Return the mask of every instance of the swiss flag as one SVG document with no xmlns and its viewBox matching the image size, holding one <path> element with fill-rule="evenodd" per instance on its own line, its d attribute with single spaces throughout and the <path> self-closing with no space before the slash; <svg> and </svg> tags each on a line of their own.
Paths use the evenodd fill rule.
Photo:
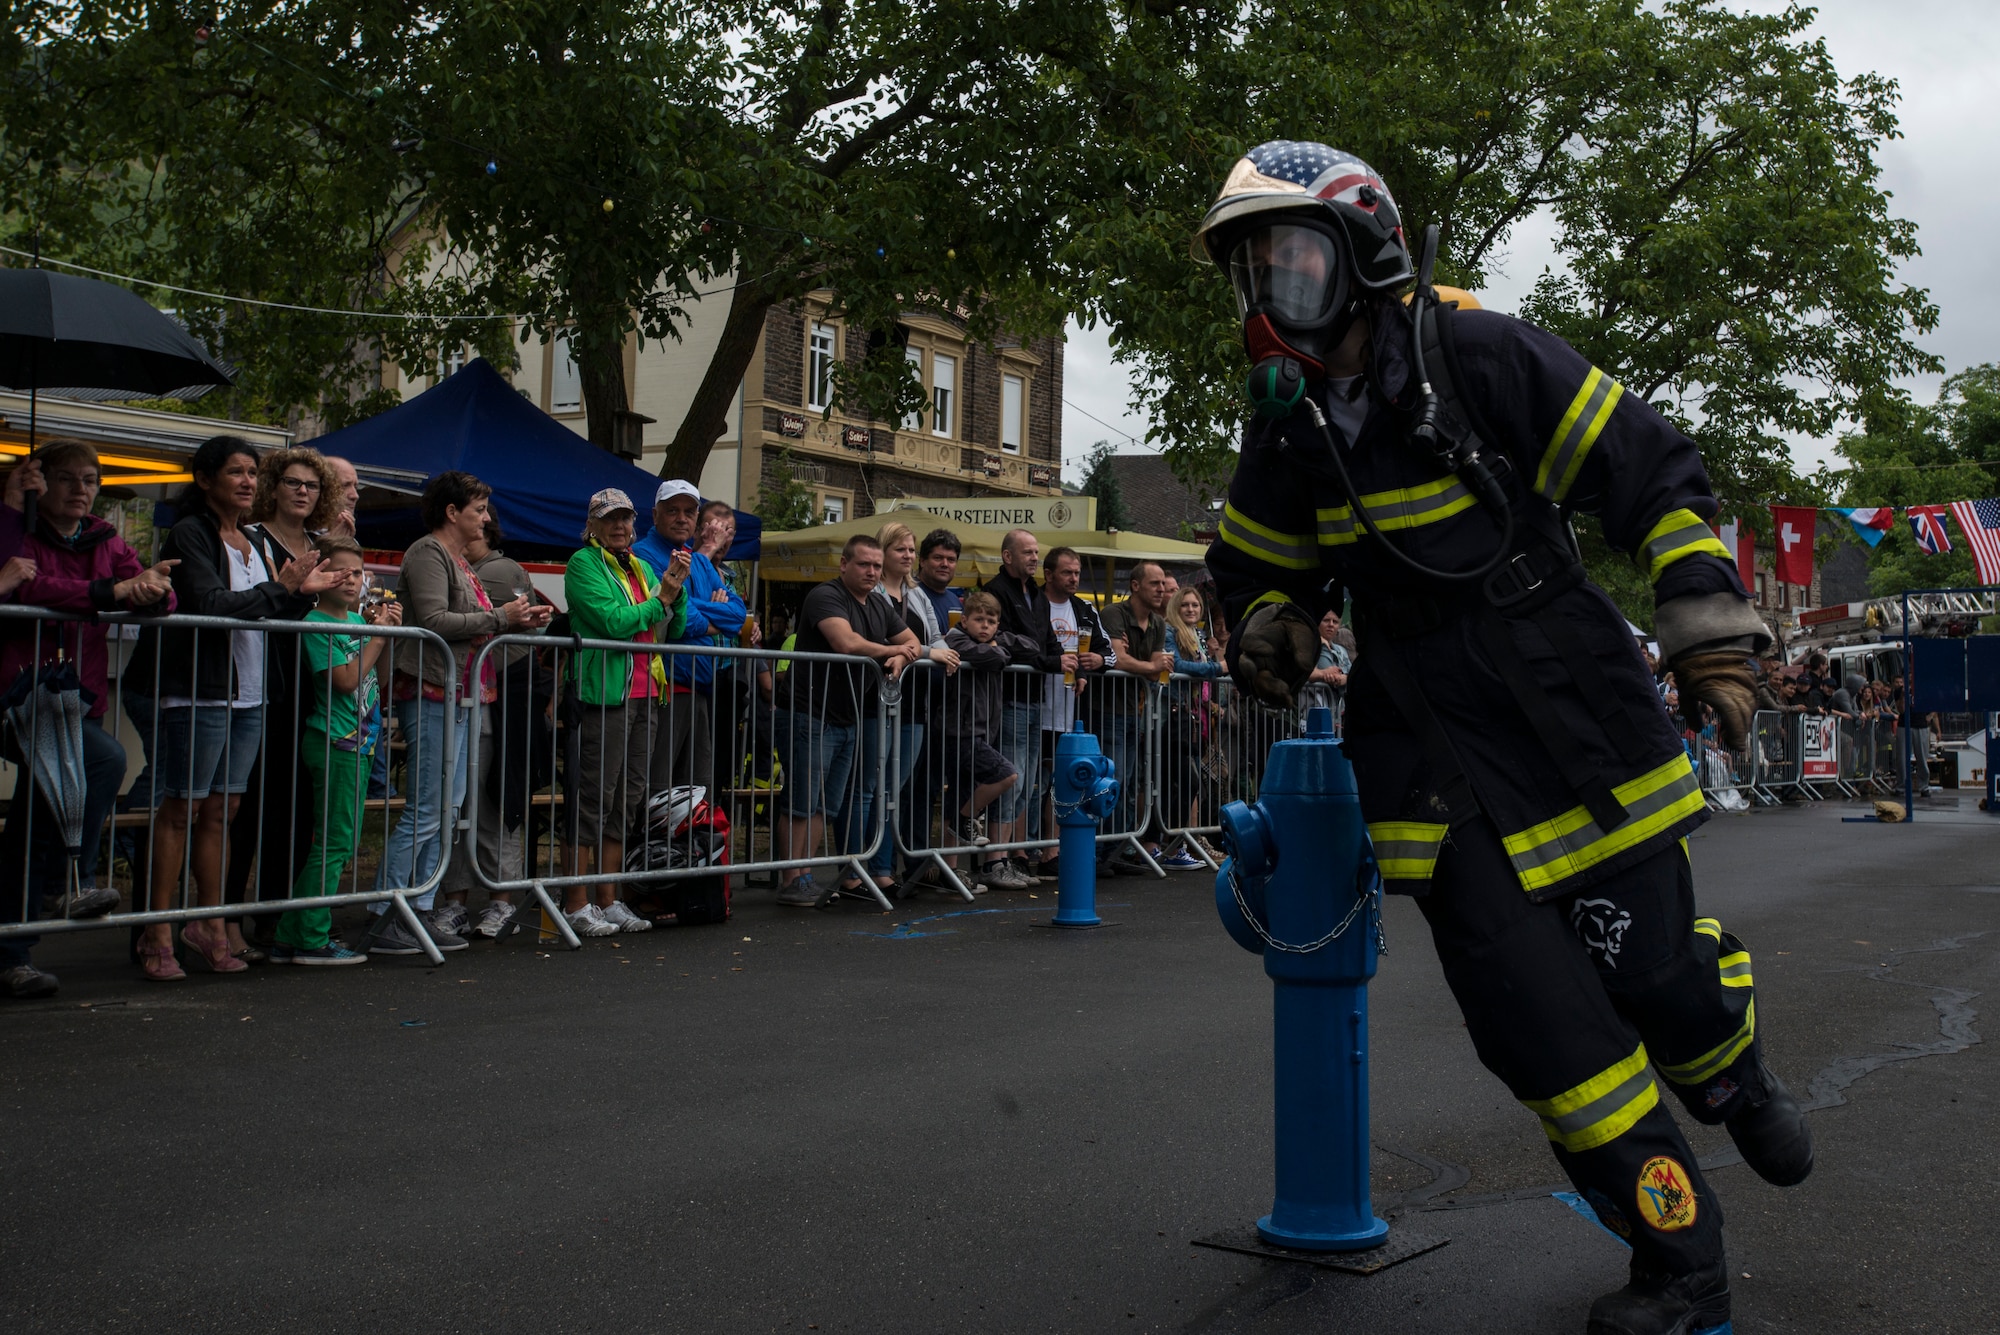
<svg viewBox="0 0 2000 1335">
<path fill-rule="evenodd" d="M 1782 583 L 1801 586 L 1810 586 L 1813 574 L 1813 548 L 1817 511 L 1815 507 L 1772 506 L 1773 531 L 1776 578 Z"/>
</svg>

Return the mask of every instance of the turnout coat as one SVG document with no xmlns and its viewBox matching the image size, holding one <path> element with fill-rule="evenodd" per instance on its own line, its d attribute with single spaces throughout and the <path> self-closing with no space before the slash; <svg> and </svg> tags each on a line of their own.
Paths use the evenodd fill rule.
<svg viewBox="0 0 2000 1335">
<path fill-rule="evenodd" d="M 1663 655 L 1764 629 L 1750 609 L 1729 554 L 1706 524 L 1718 508 L 1693 442 L 1556 336 L 1514 318 L 1484 311 L 1443 312 L 1457 380 L 1448 402 L 1480 438 L 1516 517 L 1508 560 L 1487 580 L 1467 585 L 1429 581 L 1399 564 L 1363 529 L 1331 466 L 1326 443 L 1305 412 L 1249 426 L 1208 563 L 1235 625 L 1265 602 L 1295 602 L 1313 621 L 1351 593 L 1360 653 L 1348 693 L 1346 744 L 1383 874 L 1391 889 L 1422 893 L 1452 827 L 1483 815 L 1497 827 L 1522 891 L 1539 902 L 1602 881 L 1686 835 L 1706 817 L 1699 785 L 1623 616 L 1573 559 L 1564 510 L 1586 511 L 1654 583 Z M 1377 307 L 1370 371 L 1349 403 L 1335 405 L 1333 382 L 1314 384 L 1352 483 L 1379 528 L 1419 563 L 1451 572 L 1479 567 L 1503 540 L 1500 520 L 1406 434 L 1413 397 L 1407 359 L 1410 325 L 1400 304 Z M 1365 400 L 1366 414 L 1350 440 L 1337 423 Z M 1441 377 L 1434 349 L 1427 361 L 1434 383 Z"/>
</svg>

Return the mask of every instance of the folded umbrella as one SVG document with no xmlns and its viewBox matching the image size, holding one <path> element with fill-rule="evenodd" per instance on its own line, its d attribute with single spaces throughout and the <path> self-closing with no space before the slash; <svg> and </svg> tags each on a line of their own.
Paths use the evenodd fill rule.
<svg viewBox="0 0 2000 1335">
<path fill-rule="evenodd" d="M 0 701 L 0 716 L 7 734 L 7 752 L 22 763 L 32 794 L 38 794 L 56 820 L 69 862 L 60 895 L 79 889 L 84 836 L 84 811 L 87 785 L 82 734 L 85 714 L 94 697 L 82 687 L 73 663 L 63 660 L 23 670 Z"/>
</svg>

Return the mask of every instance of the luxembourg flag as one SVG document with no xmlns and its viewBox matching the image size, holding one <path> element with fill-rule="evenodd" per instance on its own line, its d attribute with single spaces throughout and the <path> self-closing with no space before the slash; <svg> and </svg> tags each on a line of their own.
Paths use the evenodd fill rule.
<svg viewBox="0 0 2000 1335">
<path fill-rule="evenodd" d="M 1871 548 L 1879 544 L 1885 534 L 1894 526 L 1894 507 L 1882 506 L 1880 507 L 1850 508 L 1837 510 L 1850 520 L 1860 538 Z"/>
</svg>

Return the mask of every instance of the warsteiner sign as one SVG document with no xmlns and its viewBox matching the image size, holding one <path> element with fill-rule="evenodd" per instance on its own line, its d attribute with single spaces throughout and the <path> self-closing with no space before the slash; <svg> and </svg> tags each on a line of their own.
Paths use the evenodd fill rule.
<svg viewBox="0 0 2000 1335">
<path fill-rule="evenodd" d="M 1076 496 L 1045 497 L 988 496 L 964 498 L 906 498 L 899 501 L 896 508 L 924 510 L 944 521 L 973 526 L 1007 529 L 1060 530 L 1087 532 L 1095 528 L 1096 498 Z"/>
</svg>

